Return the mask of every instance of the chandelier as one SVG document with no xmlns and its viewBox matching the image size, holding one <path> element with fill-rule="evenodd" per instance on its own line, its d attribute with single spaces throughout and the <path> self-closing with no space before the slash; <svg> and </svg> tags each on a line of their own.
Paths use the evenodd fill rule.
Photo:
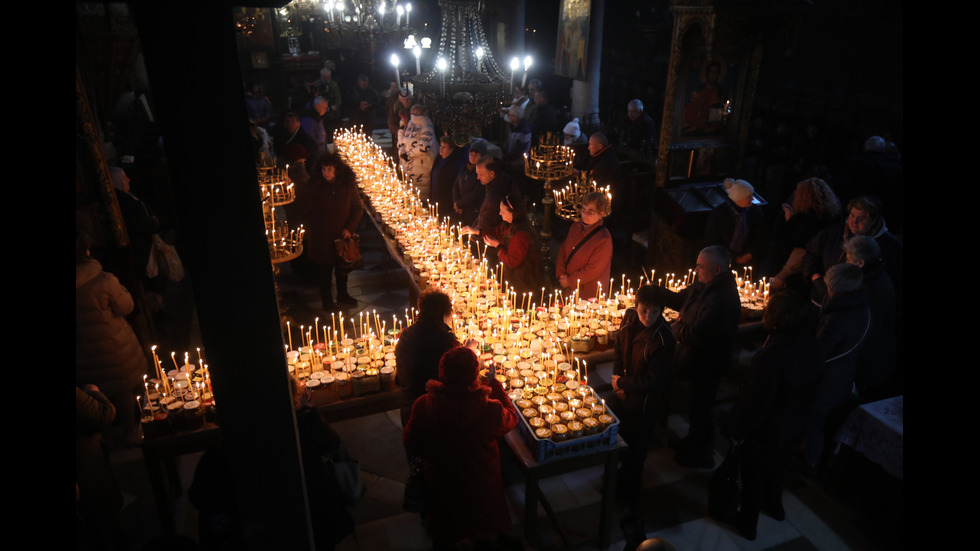
<svg viewBox="0 0 980 551">
<path fill-rule="evenodd" d="M 417 75 L 414 80 L 416 90 L 427 98 L 426 106 L 434 123 L 442 128 L 444 132 L 462 137 L 479 131 L 493 121 L 503 101 L 508 99 L 510 74 L 505 74 L 497 63 L 488 45 L 480 17 L 481 2 L 477 0 L 440 0 L 442 26 L 435 66 L 431 71 Z"/>
</svg>

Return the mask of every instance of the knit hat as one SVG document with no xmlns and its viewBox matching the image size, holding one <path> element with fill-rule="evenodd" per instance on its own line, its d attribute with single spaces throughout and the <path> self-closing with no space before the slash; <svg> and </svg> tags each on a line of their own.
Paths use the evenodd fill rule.
<svg viewBox="0 0 980 551">
<path fill-rule="evenodd" d="M 439 363 L 439 380 L 449 388 L 468 388 L 477 386 L 479 367 L 479 361 L 473 350 L 465 347 L 456 347 L 444 353 Z"/>
<path fill-rule="evenodd" d="M 581 131 L 578 118 L 574 118 L 564 127 L 563 132 L 564 134 L 576 138 L 581 134 Z"/>
<path fill-rule="evenodd" d="M 479 153 L 481 156 L 485 156 L 488 152 L 487 141 L 480 139 L 475 139 L 470 146 L 470 151 Z"/>
<path fill-rule="evenodd" d="M 729 178 L 724 181 L 724 187 L 725 187 L 729 197 L 732 201 L 736 203 L 754 195 L 754 188 L 750 183 L 744 180 L 734 180 Z"/>
</svg>

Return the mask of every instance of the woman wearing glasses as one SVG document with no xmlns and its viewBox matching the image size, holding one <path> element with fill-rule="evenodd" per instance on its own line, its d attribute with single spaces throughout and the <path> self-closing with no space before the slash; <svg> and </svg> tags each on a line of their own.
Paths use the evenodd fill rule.
<svg viewBox="0 0 980 551">
<path fill-rule="evenodd" d="M 563 293 L 568 298 L 578 290 L 578 297 L 586 299 L 598 296 L 600 284 L 606 285 L 609 280 L 613 248 L 613 242 L 609 230 L 603 226 L 603 217 L 609 213 L 609 197 L 601 192 L 591 192 L 584 196 L 580 220 L 572 224 L 567 236 L 559 251 L 556 263 L 556 274 Z"/>
<path fill-rule="evenodd" d="M 503 274 L 502 281 L 506 281 L 519 298 L 523 293 L 531 293 L 532 297 L 542 288 L 542 266 L 535 233 L 531 227 L 523 202 L 508 193 L 500 202 L 499 212 L 502 222 L 494 228 L 483 233 L 484 242 L 489 246 L 496 248 Z M 463 229 L 463 233 L 479 233 L 479 231 L 468 227 Z"/>
</svg>

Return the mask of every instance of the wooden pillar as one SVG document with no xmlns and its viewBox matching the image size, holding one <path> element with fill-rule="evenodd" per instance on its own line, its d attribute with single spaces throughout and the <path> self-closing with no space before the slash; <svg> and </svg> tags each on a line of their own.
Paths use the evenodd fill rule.
<svg viewBox="0 0 980 551">
<path fill-rule="evenodd" d="M 252 154 L 230 5 L 204 2 L 184 11 L 166 3 L 150 2 L 132 5 L 148 70 L 172 179 L 178 214 L 178 242 L 192 284 L 222 427 L 222 441 L 228 452 L 249 549 L 312 549 L 312 538 L 294 414 L 290 395 L 270 258 L 265 236 L 256 170 Z"/>
</svg>

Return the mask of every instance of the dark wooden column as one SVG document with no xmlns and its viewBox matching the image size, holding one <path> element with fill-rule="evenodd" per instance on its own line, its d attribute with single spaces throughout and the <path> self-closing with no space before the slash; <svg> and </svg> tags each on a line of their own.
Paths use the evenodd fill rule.
<svg viewBox="0 0 980 551">
<path fill-rule="evenodd" d="M 178 241 L 193 288 L 202 337 L 206 349 L 222 426 L 223 445 L 227 447 L 250 549 L 312 549 L 312 540 L 294 415 L 289 392 L 282 337 L 271 266 L 265 235 L 256 171 L 250 147 L 248 126 L 230 6 L 217 2 L 204 2 L 180 8 L 165 2 L 134 3 L 133 7 L 172 178 L 179 222 Z"/>
</svg>

